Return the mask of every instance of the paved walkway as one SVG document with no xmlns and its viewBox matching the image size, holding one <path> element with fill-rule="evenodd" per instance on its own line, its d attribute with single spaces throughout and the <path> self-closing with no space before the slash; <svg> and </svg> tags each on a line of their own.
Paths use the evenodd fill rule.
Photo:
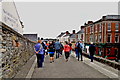
<svg viewBox="0 0 120 80">
<path fill-rule="evenodd" d="M 25 66 L 23 67 L 27 70 L 20 71 L 17 75 L 20 75 L 21 73 L 21 76 L 17 76 L 16 78 L 21 78 L 19 77 L 24 78 L 26 76 L 26 78 L 118 78 L 117 71 L 118 73 L 118 71 L 106 65 L 100 63 L 96 61 L 95 60 L 92 64 L 89 59 L 84 57 L 83 62 L 79 61 L 78 62 L 74 56 L 76 56 L 72 54 L 69 61 L 67 62 L 66 63 L 63 55 L 62 58 L 57 59 L 56 58 L 54 63 L 50 63 L 49 58 L 49 56 L 46 56 L 45 58 L 44 67 L 42 68 L 37 68 L 36 65 L 37 67 L 36 63 L 35 56 L 32 57 L 32 59 L 30 59 L 26 65 L 30 64 L 28 66 L 32 68 L 25 67 Z M 23 75 L 24 77 L 22 77 Z"/>
<path fill-rule="evenodd" d="M 35 68 L 34 72 L 32 76 L 32 78 L 109 78 L 99 72 L 93 68 L 87 65 L 82 62 L 77 61 L 75 58 L 71 57 L 69 61 L 67 62 L 66 63 L 63 57 L 56 60 L 55 61 L 54 63 L 49 63 L 49 59 L 47 55 L 45 62 L 44 68 L 40 69 L 41 68 Z"/>
</svg>

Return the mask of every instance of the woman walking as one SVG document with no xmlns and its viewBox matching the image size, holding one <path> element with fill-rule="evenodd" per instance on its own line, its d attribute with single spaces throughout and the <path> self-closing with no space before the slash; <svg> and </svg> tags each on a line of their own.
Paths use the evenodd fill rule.
<svg viewBox="0 0 120 80">
<path fill-rule="evenodd" d="M 64 49 L 66 61 L 67 63 L 70 53 L 70 46 L 69 46 L 67 41 L 65 41 Z"/>
<path fill-rule="evenodd" d="M 55 49 L 54 44 L 51 40 L 50 43 L 48 47 L 49 48 L 48 52 L 49 50 L 50 59 L 50 63 L 54 62 L 54 57 Z"/>
<path fill-rule="evenodd" d="M 34 50 L 36 54 L 37 58 L 37 66 L 38 68 L 42 68 L 43 67 L 44 57 L 44 51 L 43 47 L 41 43 L 41 40 L 38 40 L 38 43 L 34 46 Z"/>
</svg>

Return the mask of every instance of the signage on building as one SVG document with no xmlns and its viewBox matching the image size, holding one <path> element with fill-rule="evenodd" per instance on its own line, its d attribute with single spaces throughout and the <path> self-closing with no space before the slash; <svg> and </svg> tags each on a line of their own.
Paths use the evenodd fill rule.
<svg viewBox="0 0 120 80">
<path fill-rule="evenodd" d="M 2 9 L 1 10 L 2 14 L 2 18 L 1 22 L 5 24 L 10 27 L 16 31 L 21 34 L 23 34 L 23 31 L 22 24 L 21 24 L 19 16 L 15 6 L 14 2 L 5 2 L 5 0 L 3 0 L 2 3 Z"/>
</svg>

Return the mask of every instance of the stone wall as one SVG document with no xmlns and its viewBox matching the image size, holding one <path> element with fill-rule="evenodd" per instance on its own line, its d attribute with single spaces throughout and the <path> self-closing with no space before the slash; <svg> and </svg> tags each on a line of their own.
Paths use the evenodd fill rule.
<svg viewBox="0 0 120 80">
<path fill-rule="evenodd" d="M 0 25 L 0 61 L 1 65 L 0 66 L 1 67 L 0 71 L 3 73 L 1 74 L 0 75 L 2 78 L 11 78 L 15 76 L 15 75 L 21 68 L 30 58 L 33 54 L 34 56 L 34 51 L 33 47 L 35 43 L 34 43 L 26 38 L 24 37 L 20 34 L 16 32 L 10 28 L 3 24 L 2 25 L 1 27 Z"/>
</svg>

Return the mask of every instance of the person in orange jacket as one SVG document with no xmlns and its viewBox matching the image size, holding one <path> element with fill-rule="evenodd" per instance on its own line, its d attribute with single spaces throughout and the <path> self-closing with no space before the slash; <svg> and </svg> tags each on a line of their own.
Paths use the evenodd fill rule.
<svg viewBox="0 0 120 80">
<path fill-rule="evenodd" d="M 70 46 L 69 46 L 67 41 L 65 41 L 64 49 L 66 62 L 67 62 L 70 54 Z"/>
</svg>

